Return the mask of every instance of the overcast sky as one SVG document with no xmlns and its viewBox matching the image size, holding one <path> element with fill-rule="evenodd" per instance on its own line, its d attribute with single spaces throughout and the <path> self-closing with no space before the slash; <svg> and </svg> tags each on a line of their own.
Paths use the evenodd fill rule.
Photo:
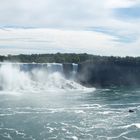
<svg viewBox="0 0 140 140">
<path fill-rule="evenodd" d="M 133 56 L 140 56 L 140 0 L 0 0 L 0 54 L 7 55 L 7 54 L 36 53 L 54 53 L 58 52 L 83 53 L 87 53 L 101 55 L 109 55 L 124 56 L 128 55 Z"/>
</svg>

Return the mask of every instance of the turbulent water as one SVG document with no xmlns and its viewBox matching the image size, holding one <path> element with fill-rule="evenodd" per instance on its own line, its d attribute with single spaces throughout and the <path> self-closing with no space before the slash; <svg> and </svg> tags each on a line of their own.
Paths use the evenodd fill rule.
<svg viewBox="0 0 140 140">
<path fill-rule="evenodd" d="M 131 89 L 125 88 L 98 89 L 92 88 L 86 88 L 75 82 L 74 77 L 75 72 L 76 68 L 75 67 L 71 79 L 66 79 L 63 73 L 62 64 L 44 64 L 40 65 L 34 64 L 27 65 L 27 64 L 8 64 L 1 64 L 0 69 L 0 140 L 140 140 L 140 89 L 136 88 Z M 129 109 L 135 110 L 133 113 L 129 113 Z"/>
</svg>

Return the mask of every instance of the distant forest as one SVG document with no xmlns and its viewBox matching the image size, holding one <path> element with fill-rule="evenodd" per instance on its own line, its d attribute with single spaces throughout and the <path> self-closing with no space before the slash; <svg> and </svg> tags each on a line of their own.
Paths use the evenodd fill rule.
<svg viewBox="0 0 140 140">
<path fill-rule="evenodd" d="M 1 62 L 5 61 L 16 62 L 31 63 L 35 62 L 36 63 L 79 63 L 88 62 L 97 63 L 112 64 L 125 65 L 129 65 L 134 66 L 132 65 L 139 66 L 140 66 L 140 57 L 124 57 L 104 56 L 92 55 L 84 53 L 83 54 L 67 53 L 58 53 L 54 54 L 36 54 L 26 55 L 24 54 L 16 55 L 0 56 L 0 60 Z"/>
</svg>

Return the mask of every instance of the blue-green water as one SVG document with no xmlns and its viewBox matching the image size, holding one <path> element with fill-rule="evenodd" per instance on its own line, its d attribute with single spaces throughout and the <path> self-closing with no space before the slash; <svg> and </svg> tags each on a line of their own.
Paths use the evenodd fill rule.
<svg viewBox="0 0 140 140">
<path fill-rule="evenodd" d="M 139 140 L 140 138 L 140 89 L 113 88 L 111 89 L 97 89 L 94 91 L 83 91 L 85 92 L 75 90 L 71 91 L 65 91 L 45 92 L 27 93 L 29 92 L 22 93 L 0 92 L 0 140 Z M 132 113 L 128 113 L 129 109 L 133 109 L 135 111 Z"/>
</svg>

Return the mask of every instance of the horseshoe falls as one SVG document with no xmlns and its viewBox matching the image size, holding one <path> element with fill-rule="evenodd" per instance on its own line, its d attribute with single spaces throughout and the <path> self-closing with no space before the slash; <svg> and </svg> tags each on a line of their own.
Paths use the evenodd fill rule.
<svg viewBox="0 0 140 140">
<path fill-rule="evenodd" d="M 113 88 L 91 88 L 81 85 L 76 78 L 78 66 L 77 64 L 59 64 L 55 63 L 39 64 L 31 63 L 33 64 L 25 63 L 1 63 L 0 66 L 0 140 L 140 140 L 140 95 L 140 88 L 112 87 Z M 133 110 L 133 112 L 129 112 L 129 110 Z"/>
</svg>

